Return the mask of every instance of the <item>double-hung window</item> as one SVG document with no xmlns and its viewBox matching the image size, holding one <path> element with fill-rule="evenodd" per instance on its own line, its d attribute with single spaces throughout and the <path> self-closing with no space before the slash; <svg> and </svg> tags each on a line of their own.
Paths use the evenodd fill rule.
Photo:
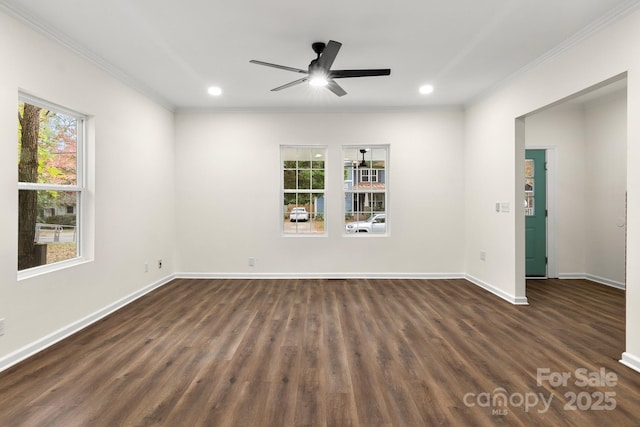
<svg viewBox="0 0 640 427">
<path fill-rule="evenodd" d="M 18 271 L 79 259 L 81 255 L 82 205 L 84 186 L 83 153 L 85 116 L 62 107 L 25 95 L 20 95 L 18 108 Z"/>
<path fill-rule="evenodd" d="M 281 146 L 282 179 L 283 233 L 287 235 L 298 235 L 302 234 L 313 235 L 325 235 L 325 181 L 326 147 L 308 146 Z"/>
<path fill-rule="evenodd" d="M 344 209 L 345 229 L 346 234 L 388 234 L 388 219 L 387 204 L 389 176 L 388 171 L 388 160 L 389 150 L 388 146 L 370 145 L 372 146 L 343 146 Z"/>
</svg>

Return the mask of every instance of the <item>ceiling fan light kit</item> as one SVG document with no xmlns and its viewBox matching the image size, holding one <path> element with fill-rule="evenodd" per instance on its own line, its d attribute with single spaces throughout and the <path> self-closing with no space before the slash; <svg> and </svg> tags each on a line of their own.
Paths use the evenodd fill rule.
<svg viewBox="0 0 640 427">
<path fill-rule="evenodd" d="M 314 86 L 323 86 L 328 88 L 331 92 L 340 97 L 348 93 L 334 80 L 341 78 L 349 78 L 379 76 L 386 76 L 390 75 L 390 69 L 368 69 L 346 70 L 331 70 L 332 65 L 342 45 L 342 44 L 336 41 L 330 40 L 326 45 L 322 42 L 316 42 L 312 44 L 312 49 L 316 53 L 317 57 L 311 61 L 307 70 L 255 60 L 249 62 L 256 64 L 298 73 L 307 75 L 306 76 L 270 90 L 273 91 L 278 91 L 306 82 Z"/>
<path fill-rule="evenodd" d="M 328 85 L 328 81 L 327 77 L 323 74 L 319 73 L 314 75 L 310 75 L 309 84 L 313 86 L 320 86 L 318 87 L 326 86 Z"/>
</svg>

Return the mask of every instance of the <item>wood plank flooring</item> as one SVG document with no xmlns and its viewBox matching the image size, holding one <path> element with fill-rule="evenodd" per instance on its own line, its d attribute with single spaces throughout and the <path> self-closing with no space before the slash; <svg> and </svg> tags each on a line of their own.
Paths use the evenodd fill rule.
<svg viewBox="0 0 640 427">
<path fill-rule="evenodd" d="M 514 306 L 463 280 L 189 280 L 179 278 L 56 345 L 0 374 L 0 426 L 401 426 L 488 426 L 499 425 L 640 426 L 640 374 L 618 363 L 624 348 L 624 292 L 582 280 L 528 281 L 529 306 Z M 616 383 L 581 385 L 581 373 L 616 375 Z M 548 369 L 549 376 L 570 374 L 565 385 L 545 380 L 538 384 L 537 369 Z M 551 402 L 547 409 L 540 399 Z"/>
</svg>

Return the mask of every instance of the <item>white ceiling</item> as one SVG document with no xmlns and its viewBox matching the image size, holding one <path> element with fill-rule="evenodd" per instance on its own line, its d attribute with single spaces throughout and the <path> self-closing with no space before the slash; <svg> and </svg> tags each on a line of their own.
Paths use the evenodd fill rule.
<svg viewBox="0 0 640 427">
<path fill-rule="evenodd" d="M 129 84 L 172 109 L 303 111 L 336 111 L 430 107 L 446 105 L 463 105 L 479 97 L 517 73 L 546 58 L 637 8 L 640 0 L 414 0 L 407 1 L 364 0 L 308 2 L 303 0 L 239 0 L 227 2 L 208 0 L 0 0 L 0 5 L 5 11 L 26 21 L 80 53 Z M 326 89 L 300 85 L 278 92 L 269 90 L 298 78 L 299 74 L 248 63 L 254 59 L 305 69 L 314 56 L 310 43 L 330 40 L 340 41 L 343 45 L 332 69 L 391 68 L 391 76 L 339 80 L 348 95 L 339 98 Z M 419 85 L 428 83 L 435 86 L 435 92 L 428 96 L 418 94 Z M 223 96 L 213 98 L 205 91 L 211 84 L 223 88 Z"/>
</svg>

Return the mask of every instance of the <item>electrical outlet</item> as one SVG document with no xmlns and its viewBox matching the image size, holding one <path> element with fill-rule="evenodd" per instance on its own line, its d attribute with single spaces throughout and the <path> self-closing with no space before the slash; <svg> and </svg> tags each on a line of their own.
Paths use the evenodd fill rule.
<svg viewBox="0 0 640 427">
<path fill-rule="evenodd" d="M 480 259 L 481 261 L 485 261 L 486 259 L 486 253 L 485 251 L 481 251 L 480 254 Z"/>
<path fill-rule="evenodd" d="M 158 269 L 161 269 L 162 267 L 162 259 L 159 259 L 158 262 Z"/>
<path fill-rule="evenodd" d="M 0 319 L 0 336 L 3 336 L 5 333 L 5 319 L 3 318 L 4 319 Z"/>
<path fill-rule="evenodd" d="M 146 263 L 144 265 L 144 271 L 145 273 L 149 272 L 149 265 L 150 264 Z"/>
<path fill-rule="evenodd" d="M 255 263 L 255 259 L 254 257 L 250 257 L 248 260 L 248 264 L 250 267 L 254 267 Z"/>
</svg>

